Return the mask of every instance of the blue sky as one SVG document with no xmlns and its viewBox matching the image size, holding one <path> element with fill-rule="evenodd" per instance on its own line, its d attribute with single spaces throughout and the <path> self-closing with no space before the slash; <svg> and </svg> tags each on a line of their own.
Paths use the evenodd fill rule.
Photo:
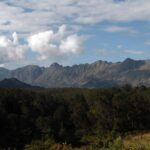
<svg viewBox="0 0 150 150">
<path fill-rule="evenodd" d="M 64 65 L 70 65 L 84 63 L 90 63 L 99 60 L 105 60 L 114 62 L 118 61 L 122 61 L 128 57 L 135 59 L 150 59 L 150 1 L 148 0 L 81 0 L 62 0 L 64 1 L 56 0 L 19 0 L 1 0 L 0 3 L 0 66 L 12 69 L 18 67 L 30 64 L 34 64 L 42 66 L 49 66 L 52 62 L 57 62 Z"/>
</svg>

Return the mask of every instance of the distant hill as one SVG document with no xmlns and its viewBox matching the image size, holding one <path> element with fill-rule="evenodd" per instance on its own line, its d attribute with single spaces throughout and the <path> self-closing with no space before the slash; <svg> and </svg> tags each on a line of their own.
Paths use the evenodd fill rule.
<svg viewBox="0 0 150 150">
<path fill-rule="evenodd" d="M 0 82 L 0 88 L 22 88 L 23 89 L 28 88 L 33 89 L 34 88 L 38 88 L 40 87 L 32 86 L 30 85 L 20 81 L 19 80 L 14 78 L 9 78 L 11 79 L 5 79 L 1 81 Z"/>
<path fill-rule="evenodd" d="M 127 84 L 131 84 L 132 86 L 136 86 L 141 85 L 150 86 L 150 60 L 135 60 L 128 58 L 122 62 L 118 62 L 114 63 L 100 60 L 90 64 L 82 64 L 70 66 L 63 66 L 57 63 L 54 63 L 48 67 L 41 67 L 33 65 L 31 65 L 16 69 L 11 71 L 4 68 L 0 68 L 0 80 L 3 80 L 5 78 L 15 78 L 23 82 L 34 86 L 53 87 L 83 87 L 92 88 L 120 86 Z"/>
</svg>

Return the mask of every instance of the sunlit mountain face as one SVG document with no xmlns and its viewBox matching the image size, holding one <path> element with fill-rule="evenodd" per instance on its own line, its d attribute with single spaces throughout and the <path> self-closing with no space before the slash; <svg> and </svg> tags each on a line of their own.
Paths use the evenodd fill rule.
<svg viewBox="0 0 150 150">
<path fill-rule="evenodd" d="M 150 70 L 149 66 L 150 64 L 150 60 L 134 60 L 130 58 L 126 58 L 123 62 L 118 62 L 114 63 L 106 61 L 99 60 L 90 64 L 86 63 L 87 64 L 82 64 L 70 66 L 64 66 L 57 63 L 54 63 L 48 67 L 42 67 L 34 65 L 30 65 L 12 70 L 8 70 L 4 68 L 0 68 L 0 85 L 7 87 L 10 86 L 10 87 L 19 86 L 27 87 L 30 85 L 38 87 L 53 88 L 68 88 L 72 87 L 77 88 L 101 88 L 120 87 L 124 86 L 128 84 L 134 87 L 137 86 L 145 86 L 149 87 L 150 85 Z M 6 77 L 8 79 L 10 79 L 5 81 Z M 24 85 L 24 84 L 28 84 L 29 85 Z"/>
</svg>

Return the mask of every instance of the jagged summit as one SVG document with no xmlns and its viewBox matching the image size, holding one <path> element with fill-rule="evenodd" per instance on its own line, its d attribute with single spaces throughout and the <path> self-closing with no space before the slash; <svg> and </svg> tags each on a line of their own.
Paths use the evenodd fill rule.
<svg viewBox="0 0 150 150">
<path fill-rule="evenodd" d="M 30 65 L 20 68 L 14 70 L 0 69 L 0 80 L 3 80 L 5 78 L 15 78 L 30 85 L 48 87 L 100 87 L 104 87 L 121 86 L 125 84 L 130 84 L 134 86 L 142 85 L 149 86 L 150 86 L 150 60 L 136 60 L 129 58 L 128 58 L 122 62 L 118 62 L 114 63 L 100 60 L 90 64 L 82 64 L 70 66 L 63 66 L 57 63 L 54 63 L 49 66 L 51 67 L 42 67 Z"/>
<path fill-rule="evenodd" d="M 131 62 L 136 61 L 136 60 L 129 58 L 127 58 L 123 61 L 126 62 Z"/>
<path fill-rule="evenodd" d="M 55 68 L 61 67 L 63 66 L 56 62 L 53 63 L 49 66 Z"/>
</svg>

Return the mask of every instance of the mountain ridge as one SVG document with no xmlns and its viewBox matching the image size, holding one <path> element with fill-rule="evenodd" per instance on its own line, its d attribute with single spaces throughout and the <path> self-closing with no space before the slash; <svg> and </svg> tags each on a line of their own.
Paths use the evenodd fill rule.
<svg viewBox="0 0 150 150">
<path fill-rule="evenodd" d="M 0 88 L 14 88 L 29 89 L 38 89 L 41 87 L 32 86 L 23 82 L 22 82 L 15 78 L 5 78 L 4 80 L 0 81 Z"/>
<path fill-rule="evenodd" d="M 93 88 L 106 87 L 121 86 L 125 84 L 130 84 L 133 86 L 137 86 L 141 85 L 150 86 L 150 60 L 135 60 L 130 58 L 126 58 L 123 62 L 114 62 L 116 63 L 105 61 L 99 60 L 90 64 L 89 63 L 69 66 L 63 66 L 57 63 L 53 63 L 48 67 L 42 67 L 35 65 L 30 65 L 18 68 L 14 70 L 9 70 L 4 68 L 0 68 L 0 80 L 3 80 L 5 78 L 15 78 L 21 81 L 34 86 L 52 87 L 82 87 Z"/>
</svg>

